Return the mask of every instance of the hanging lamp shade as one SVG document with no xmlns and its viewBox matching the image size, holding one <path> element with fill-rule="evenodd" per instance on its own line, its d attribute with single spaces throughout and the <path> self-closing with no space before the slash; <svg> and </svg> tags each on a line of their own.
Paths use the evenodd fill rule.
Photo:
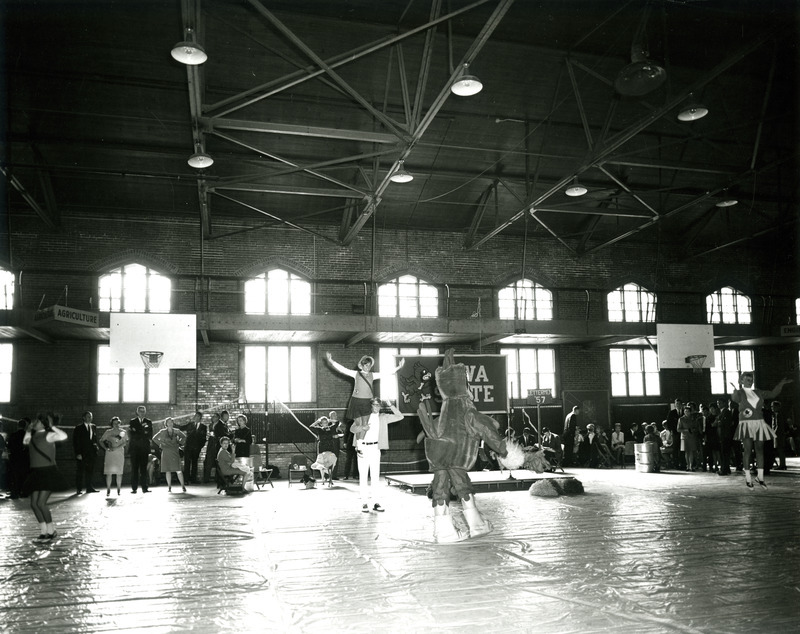
<svg viewBox="0 0 800 634">
<path fill-rule="evenodd" d="M 678 120 L 685 122 L 691 122 L 705 117 L 709 112 L 707 108 L 700 104 L 690 104 L 682 109 L 677 116 Z"/>
<path fill-rule="evenodd" d="M 213 158 L 208 154 L 203 151 L 199 151 L 194 154 L 190 156 L 188 160 L 188 164 L 192 167 L 200 169 L 204 169 L 210 167 L 214 162 Z"/>
<path fill-rule="evenodd" d="M 404 169 L 404 162 L 401 160 L 397 169 L 390 177 L 390 181 L 397 183 L 405 183 L 409 182 L 413 180 L 413 175 Z"/>
<path fill-rule="evenodd" d="M 577 178 L 574 178 L 571 184 L 565 191 L 565 195 L 572 197 L 579 197 L 584 195 L 589 191 L 586 187 L 582 185 L 578 182 Z"/>
<path fill-rule="evenodd" d="M 474 75 L 468 74 L 468 64 L 464 64 L 464 72 L 451 86 L 451 92 L 458 96 L 471 96 L 476 94 L 482 90 L 483 86 L 482 82 Z"/>
<path fill-rule="evenodd" d="M 182 41 L 174 45 L 171 51 L 171 56 L 178 62 L 188 65 L 198 65 L 204 63 L 207 59 L 207 55 L 202 46 L 194 42 L 186 41 Z"/>
</svg>

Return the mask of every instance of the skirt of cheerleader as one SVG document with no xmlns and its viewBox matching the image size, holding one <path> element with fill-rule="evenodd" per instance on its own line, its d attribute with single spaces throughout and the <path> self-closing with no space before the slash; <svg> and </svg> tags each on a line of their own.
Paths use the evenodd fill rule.
<svg viewBox="0 0 800 634">
<path fill-rule="evenodd" d="M 774 440 L 777 436 L 770 426 L 762 419 L 750 420 L 740 421 L 735 432 L 734 439 L 740 441 L 748 438 L 758 441 Z"/>
<path fill-rule="evenodd" d="M 345 414 L 348 419 L 357 420 L 360 418 L 368 418 L 372 412 L 372 409 L 370 399 L 351 397 Z"/>
<path fill-rule="evenodd" d="M 52 466 L 31 468 L 27 479 L 24 486 L 24 491 L 28 494 L 35 491 L 58 491 L 64 488 L 64 479 L 57 466 L 53 465 Z"/>
</svg>

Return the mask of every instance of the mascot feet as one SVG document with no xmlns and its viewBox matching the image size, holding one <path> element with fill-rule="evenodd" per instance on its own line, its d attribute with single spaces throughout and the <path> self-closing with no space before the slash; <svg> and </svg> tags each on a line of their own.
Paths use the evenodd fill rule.
<svg viewBox="0 0 800 634">
<path fill-rule="evenodd" d="M 464 516 L 470 529 L 470 537 L 477 537 L 491 533 L 493 529 L 492 524 L 481 515 L 477 508 L 466 508 L 463 510 Z"/>
<path fill-rule="evenodd" d="M 451 516 L 449 515 L 434 516 L 434 541 L 437 543 L 453 543 L 466 540 L 469 536 L 456 528 L 453 524 Z"/>
</svg>

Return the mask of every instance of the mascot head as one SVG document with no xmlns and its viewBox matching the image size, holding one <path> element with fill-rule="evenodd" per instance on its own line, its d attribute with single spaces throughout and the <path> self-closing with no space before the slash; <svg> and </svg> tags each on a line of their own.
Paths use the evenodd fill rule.
<svg viewBox="0 0 800 634">
<path fill-rule="evenodd" d="M 466 366 L 462 363 L 454 363 L 454 349 L 449 349 L 445 354 L 442 366 L 436 369 L 436 382 L 443 399 L 466 396 L 470 396 L 467 380 L 467 371 Z"/>
</svg>

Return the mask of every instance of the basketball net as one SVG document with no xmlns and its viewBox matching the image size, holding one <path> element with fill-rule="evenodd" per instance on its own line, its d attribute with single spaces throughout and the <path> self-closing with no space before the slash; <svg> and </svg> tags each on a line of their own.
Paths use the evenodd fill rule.
<svg viewBox="0 0 800 634">
<path fill-rule="evenodd" d="M 690 364 L 695 374 L 702 374 L 703 364 L 708 356 L 703 354 L 696 355 L 690 355 L 685 358 L 685 362 Z"/>
</svg>

